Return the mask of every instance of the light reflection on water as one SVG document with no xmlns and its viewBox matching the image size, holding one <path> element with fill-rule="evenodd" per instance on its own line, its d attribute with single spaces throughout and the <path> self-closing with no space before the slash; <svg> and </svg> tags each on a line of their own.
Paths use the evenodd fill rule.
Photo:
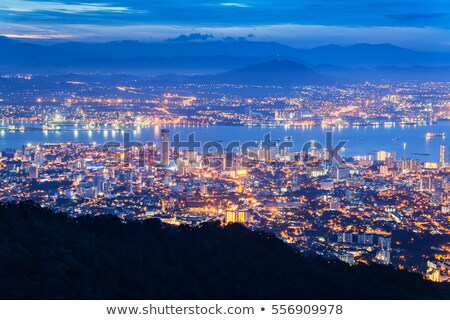
<svg viewBox="0 0 450 320">
<path fill-rule="evenodd" d="M 295 150 L 299 150 L 308 141 L 313 140 L 324 144 L 325 131 L 333 131 L 333 145 L 337 144 L 339 140 L 347 140 L 345 156 L 365 154 L 378 150 L 396 151 L 398 157 L 418 158 L 422 160 L 437 161 L 439 157 L 439 147 L 442 143 L 448 148 L 449 144 L 443 137 L 437 137 L 426 139 L 426 133 L 430 132 L 450 134 L 450 121 L 441 121 L 431 126 L 420 125 L 416 126 L 407 126 L 347 127 L 324 128 L 320 127 L 293 127 L 223 126 L 219 125 L 203 126 L 184 125 L 139 127 L 132 131 L 132 139 L 144 143 L 151 141 L 159 143 L 160 139 L 160 129 L 165 128 L 170 129 L 170 134 L 180 133 L 181 140 L 186 140 L 188 134 L 195 133 L 196 139 L 202 143 L 212 140 L 218 140 L 225 144 L 236 140 L 242 142 L 250 140 L 262 141 L 264 134 L 271 133 L 272 139 L 283 140 L 285 136 L 292 136 Z M 117 131 L 109 127 L 104 127 L 100 130 L 84 130 L 79 127 L 75 129 L 57 131 L 51 130 L 46 131 L 38 130 L 25 132 L 4 130 L 0 130 L 0 150 L 7 148 L 19 148 L 26 143 L 39 144 L 47 142 L 64 142 L 68 141 L 81 142 L 93 142 L 104 143 L 111 140 L 122 142 L 124 130 Z M 430 154 L 430 155 L 418 155 L 413 153 Z M 8 121 L 3 121 L 4 125 L 8 125 Z"/>
</svg>

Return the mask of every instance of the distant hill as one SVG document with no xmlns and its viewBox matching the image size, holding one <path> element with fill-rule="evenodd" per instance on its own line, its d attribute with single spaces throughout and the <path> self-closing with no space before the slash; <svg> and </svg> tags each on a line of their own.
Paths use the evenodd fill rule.
<svg viewBox="0 0 450 320">
<path fill-rule="evenodd" d="M 322 84 L 330 81 L 332 79 L 326 77 L 299 63 L 287 60 L 273 60 L 271 61 L 251 65 L 213 76 L 208 76 L 201 78 L 204 82 L 215 83 L 243 84 L 262 85 L 279 85 L 284 86 L 289 85 Z"/>
<path fill-rule="evenodd" d="M 261 58 L 270 57 L 276 57 L 299 62 L 306 65 L 328 64 L 351 67 L 397 66 L 408 67 L 417 65 L 426 66 L 435 66 L 450 65 L 450 53 L 426 52 L 407 49 L 388 44 L 357 44 L 349 46 L 327 45 L 309 49 L 301 49 L 274 42 L 250 41 L 230 41 L 172 42 L 155 42 L 119 41 L 95 43 L 69 42 L 47 45 L 33 44 L 4 37 L 0 37 L 0 67 L 15 67 L 20 66 L 24 70 L 35 65 L 45 65 L 53 67 L 64 67 L 70 65 L 76 68 L 78 64 L 94 66 L 100 62 L 106 68 L 114 70 L 137 58 L 171 58 L 175 65 L 182 62 L 185 57 L 205 57 L 206 64 L 213 70 L 223 70 L 222 62 L 219 58 L 215 63 L 214 69 L 210 67 L 215 57 L 225 57 L 244 58 L 249 60 L 246 64 L 262 62 Z M 230 65 L 229 69 L 239 67 Z M 198 65 L 202 70 L 206 66 Z"/>
<path fill-rule="evenodd" d="M 0 66 L 16 66 L 20 64 L 37 62 L 48 61 L 58 61 L 63 58 L 58 56 L 58 52 L 54 48 L 13 40 L 6 37 L 0 36 Z"/>
<path fill-rule="evenodd" d="M 73 219 L 29 203 L 0 205 L 0 299 L 437 299 L 450 298 L 450 285 L 425 282 L 420 275 L 377 265 L 360 265 L 352 267 L 339 261 L 303 256 L 274 236 L 263 232 L 252 232 L 239 225 L 231 225 L 223 227 L 216 223 L 209 223 L 196 227 L 165 225 L 156 220 L 122 222 L 114 216 L 82 217 Z"/>
<path fill-rule="evenodd" d="M 113 42 L 93 43 L 71 42 L 62 43 L 53 45 L 52 48 L 60 51 L 69 53 L 73 56 L 86 58 L 90 57 L 131 58 L 140 56 L 155 57 L 199 56 L 224 56 L 247 57 L 276 56 L 276 55 L 289 56 L 295 56 L 297 50 L 292 47 L 274 42 L 246 41 L 229 42 L 225 41 L 181 42 L 183 43 L 163 42 L 118 41 Z"/>
<path fill-rule="evenodd" d="M 450 65 L 450 53 L 423 52 L 407 49 L 389 44 L 356 44 L 349 46 L 327 45 L 305 50 L 299 49 L 298 57 L 314 64 L 330 64 L 351 67 L 365 67 L 388 66 L 414 66 L 416 65 L 429 66 Z"/>
<path fill-rule="evenodd" d="M 4 37 L 0 37 L 0 66 L 44 64 L 52 65 L 60 63 L 75 65 L 81 61 L 93 64 L 102 59 L 106 59 L 113 63 L 123 60 L 146 57 L 155 58 L 173 58 L 172 61 L 186 57 L 210 57 L 221 57 L 226 56 L 238 58 L 250 58 L 284 56 L 294 57 L 297 52 L 296 48 L 272 42 L 233 42 L 215 41 L 184 43 L 152 42 L 126 41 L 120 41 L 96 43 L 68 42 L 45 46 L 14 40 Z M 217 60 L 217 66 L 220 66 L 221 61 Z M 257 59 L 252 62 L 257 62 L 261 59 Z M 113 68 L 114 64 L 109 67 Z"/>
<path fill-rule="evenodd" d="M 223 72 L 246 66 L 250 64 L 259 63 L 270 61 L 277 58 L 273 56 L 261 57 L 240 57 L 220 55 L 221 56 L 188 56 L 166 57 L 150 57 L 144 56 L 132 58 L 110 58 L 80 59 L 72 60 L 68 62 L 46 63 L 29 64 L 22 66 L 24 69 L 46 72 L 52 72 L 52 70 L 63 72 L 81 72 L 85 71 L 104 72 L 114 71 L 115 72 L 152 75 L 165 74 L 210 74 Z"/>
</svg>

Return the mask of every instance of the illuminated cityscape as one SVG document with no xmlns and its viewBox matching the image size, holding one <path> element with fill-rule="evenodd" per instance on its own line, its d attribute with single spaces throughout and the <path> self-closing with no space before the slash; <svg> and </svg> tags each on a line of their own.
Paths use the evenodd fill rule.
<svg viewBox="0 0 450 320">
<path fill-rule="evenodd" d="M 241 319 L 318 317 L 374 318 L 386 313 L 392 319 L 435 317 L 445 314 L 450 292 L 450 1 L 437 0 L 395 1 L 245 0 L 233 2 L 188 0 L 176 1 L 3 0 L 0 4 L 0 296 L 0 315 L 7 319 L 90 319 L 121 314 L 124 319 L 148 314 L 152 319 L 196 317 Z"/>
<path fill-rule="evenodd" d="M 55 91 L 51 89 L 31 91 L 27 82 L 33 81 L 34 75 L 7 75 L 23 80 L 23 89 L 8 92 L 1 101 L 2 136 L 21 136 L 15 147 L 9 145 L 3 150 L 0 163 L 1 187 L 0 198 L 3 202 L 31 200 L 43 206 L 75 216 L 91 214 L 113 214 L 124 220 L 157 218 L 169 224 L 196 224 L 213 220 L 242 223 L 252 229 L 269 231 L 303 252 L 341 260 L 353 264 L 358 262 L 388 264 L 420 273 L 434 281 L 449 280 L 450 185 L 449 147 L 445 142 L 445 132 L 436 132 L 439 123 L 445 131 L 450 108 L 449 86 L 444 83 L 396 83 L 388 85 L 366 84 L 335 87 L 309 86 L 271 94 L 240 97 L 239 93 L 227 93 L 223 86 L 181 86 L 168 93 L 160 89 L 151 99 L 145 97 L 146 92 L 156 92 L 134 80 L 134 87 L 112 85 L 97 95 L 98 84 L 67 81 Z M 407 144 L 396 137 L 385 143 L 387 148 L 363 154 L 347 154 L 346 145 L 339 152 L 345 162 L 330 161 L 328 150 L 314 143 L 306 149 L 292 147 L 283 143 L 295 142 L 296 137 L 288 136 L 274 141 L 271 147 L 264 146 L 262 135 L 247 151 L 242 145 L 229 149 L 224 142 L 236 127 L 262 127 L 269 132 L 277 127 L 310 129 L 318 126 L 323 134 L 344 128 L 357 129 L 371 127 L 381 131 L 391 128 L 423 128 L 426 132 L 421 140 L 439 143 L 431 159 L 425 153 L 399 154 L 388 147 L 394 144 Z M 174 135 L 183 127 L 195 133 L 197 127 L 221 127 L 223 140 L 204 140 L 193 149 L 174 148 Z M 22 143 L 34 134 L 47 136 L 58 133 L 60 142 Z M 154 143 L 130 141 L 140 129 L 153 132 Z M 91 141 L 71 141 L 84 132 Z M 92 135 L 105 137 L 101 142 L 92 142 Z M 198 148 L 208 143 L 214 147 L 212 151 Z M 177 138 L 188 142 L 187 134 Z"/>
</svg>

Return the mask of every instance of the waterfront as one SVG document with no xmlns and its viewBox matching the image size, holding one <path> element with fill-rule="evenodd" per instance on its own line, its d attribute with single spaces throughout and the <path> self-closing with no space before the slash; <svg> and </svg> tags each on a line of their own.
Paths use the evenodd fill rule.
<svg viewBox="0 0 450 320">
<path fill-rule="evenodd" d="M 324 144 L 325 132 L 332 131 L 334 144 L 341 140 L 347 140 L 344 156 L 363 155 L 379 150 L 394 151 L 398 157 L 419 159 L 423 161 L 439 161 L 439 148 L 442 144 L 447 145 L 444 137 L 425 138 L 428 132 L 437 133 L 450 133 L 450 121 L 438 121 L 435 125 L 409 125 L 342 127 L 292 127 L 230 126 L 219 125 L 201 126 L 178 125 L 139 127 L 126 129 L 132 132 L 132 139 L 144 143 L 151 141 L 158 143 L 161 129 L 166 128 L 170 130 L 171 136 L 176 133 L 180 133 L 181 140 L 186 140 L 188 134 L 195 133 L 197 140 L 203 144 L 208 141 L 215 140 L 221 141 L 225 145 L 231 141 L 238 141 L 242 142 L 250 140 L 262 141 L 264 134 L 270 133 L 273 140 L 282 140 L 286 137 L 291 137 L 294 144 L 293 150 L 298 150 L 308 141 L 314 140 Z M 123 131 L 115 130 L 107 125 L 90 130 L 79 128 L 63 128 L 59 130 L 44 131 L 40 130 L 24 131 L 12 131 L 4 130 L 0 131 L 0 151 L 8 148 L 15 149 L 19 148 L 23 145 L 66 142 L 93 142 L 100 144 L 110 141 L 123 141 Z M 31 126 L 30 122 L 20 122 L 14 122 L 18 126 L 22 125 Z M 5 121 L 2 126 L 10 124 Z"/>
</svg>

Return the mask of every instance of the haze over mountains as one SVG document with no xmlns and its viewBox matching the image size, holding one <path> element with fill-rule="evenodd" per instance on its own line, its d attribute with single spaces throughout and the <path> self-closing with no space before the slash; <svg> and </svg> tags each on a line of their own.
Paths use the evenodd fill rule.
<svg viewBox="0 0 450 320">
<path fill-rule="evenodd" d="M 161 42 L 120 41 L 100 43 L 69 42 L 45 45 L 23 42 L 0 36 L 0 68 L 4 71 L 38 72 L 47 73 L 93 72 L 134 73 L 153 75 L 165 75 L 169 74 L 188 75 L 200 74 L 204 76 L 183 79 L 187 81 L 201 82 L 205 81 L 250 84 L 271 84 L 288 85 L 326 82 L 331 80 L 352 81 L 418 80 L 435 81 L 447 81 L 450 76 L 450 53 L 424 52 L 401 48 L 390 44 L 357 44 L 345 47 L 334 45 L 329 45 L 308 49 L 300 49 L 274 42 L 240 41 Z M 177 81 L 182 81 L 178 76 Z"/>
</svg>

